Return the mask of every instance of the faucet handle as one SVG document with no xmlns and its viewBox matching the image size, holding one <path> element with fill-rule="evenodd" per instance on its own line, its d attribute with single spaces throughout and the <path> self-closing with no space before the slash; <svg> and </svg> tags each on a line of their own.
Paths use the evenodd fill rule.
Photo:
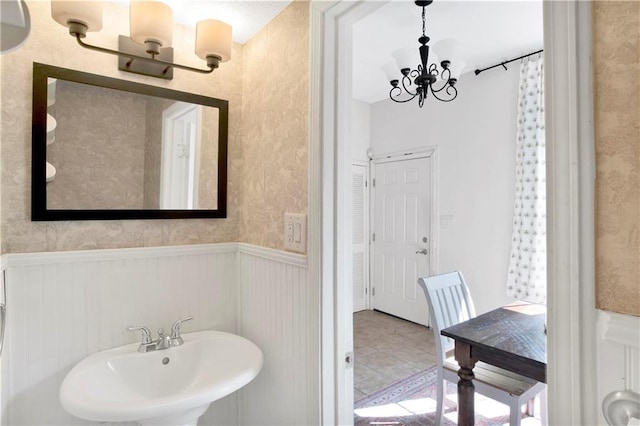
<svg viewBox="0 0 640 426">
<path fill-rule="evenodd" d="M 171 329 L 171 339 L 179 340 L 181 345 L 182 341 L 182 340 L 180 336 L 180 327 L 183 322 L 189 321 L 193 319 L 193 318 L 194 317 L 191 316 L 187 317 L 187 318 L 175 321 L 172 326 Z"/>
<path fill-rule="evenodd" d="M 152 343 L 151 333 L 149 329 L 150 328 L 148 328 L 144 326 L 131 326 L 127 327 L 128 332 L 129 331 L 138 331 L 138 330 L 142 332 L 142 339 L 141 344 L 146 345 Z"/>
</svg>

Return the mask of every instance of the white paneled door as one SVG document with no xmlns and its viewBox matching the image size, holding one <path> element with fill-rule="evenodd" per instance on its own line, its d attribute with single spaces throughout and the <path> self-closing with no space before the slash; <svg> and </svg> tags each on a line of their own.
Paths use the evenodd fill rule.
<svg viewBox="0 0 640 426">
<path fill-rule="evenodd" d="M 430 275 L 430 255 L 431 157 L 375 163 L 373 226 L 374 238 L 373 244 L 372 301 L 375 309 L 424 325 L 428 325 L 428 308 L 425 296 L 417 283 L 418 277 Z"/>
</svg>

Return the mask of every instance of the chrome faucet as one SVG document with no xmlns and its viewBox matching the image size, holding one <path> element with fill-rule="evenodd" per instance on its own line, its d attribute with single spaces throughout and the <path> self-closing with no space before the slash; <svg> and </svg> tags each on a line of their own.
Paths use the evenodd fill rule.
<svg viewBox="0 0 640 426">
<path fill-rule="evenodd" d="M 164 334 L 164 330 L 160 327 L 158 330 L 158 338 L 156 341 L 156 350 L 161 350 L 166 349 L 172 346 L 170 336 Z"/>
<path fill-rule="evenodd" d="M 170 342 L 171 346 L 178 346 L 183 344 L 184 342 L 180 334 L 180 327 L 183 322 L 190 321 L 194 317 L 190 316 L 184 319 L 175 321 L 172 325 L 171 330 Z"/>
<path fill-rule="evenodd" d="M 144 353 L 156 350 L 156 343 L 151 339 L 151 333 L 148 327 L 142 326 L 131 326 L 127 327 L 127 331 L 135 331 L 140 330 L 142 333 L 142 339 L 140 344 L 137 351 Z"/>
<path fill-rule="evenodd" d="M 158 329 L 158 338 L 155 340 L 152 339 L 150 329 L 144 326 L 133 326 L 127 327 L 128 331 L 142 331 L 142 339 L 137 351 L 143 353 L 159 350 L 169 349 L 170 347 L 182 345 L 184 342 L 180 334 L 180 327 L 182 323 L 194 319 L 190 315 L 190 317 L 180 320 L 174 322 L 171 328 L 171 335 L 165 335 L 163 328 Z"/>
</svg>

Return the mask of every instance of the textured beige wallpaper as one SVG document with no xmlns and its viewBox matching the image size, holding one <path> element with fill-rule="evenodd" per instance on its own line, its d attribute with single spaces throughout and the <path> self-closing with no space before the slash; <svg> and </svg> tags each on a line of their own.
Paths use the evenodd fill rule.
<svg viewBox="0 0 640 426">
<path fill-rule="evenodd" d="M 598 309 L 640 316 L 640 1 L 596 1 L 593 8 L 594 63 L 595 101 L 594 105 L 595 123 L 596 158 L 596 301 Z"/>
<path fill-rule="evenodd" d="M 218 150 L 219 112 L 218 108 L 204 107 L 201 110 L 202 132 L 199 143 L 199 148 L 198 163 L 196 166 L 199 171 L 198 178 L 198 195 L 197 208 L 202 209 L 213 209 L 217 208 L 217 200 Z"/>
<path fill-rule="evenodd" d="M 56 84 L 56 102 L 47 110 L 57 121 L 55 140 L 47 149 L 47 159 L 56 169 L 55 179 L 47 184 L 47 207 L 53 209 L 141 209 L 143 205 L 143 187 L 145 140 L 145 115 L 146 97 L 122 91 L 58 80 Z M 103 104 L 121 106 L 118 108 L 103 108 Z M 99 121 L 95 116 L 103 116 Z"/>
<path fill-rule="evenodd" d="M 0 56 L 1 104 L 1 212 L 2 253 L 7 253 L 191 244 L 239 241 L 239 195 L 242 187 L 240 134 L 242 117 L 242 89 L 243 47 L 235 44 L 231 61 L 224 64 L 210 76 L 178 70 L 174 71 L 174 79 L 168 82 L 118 71 L 116 57 L 82 49 L 64 28 L 50 18 L 50 1 L 27 0 L 33 27 L 28 40 L 21 48 Z M 230 111 L 229 118 L 228 211 L 228 219 L 37 222 L 30 222 L 32 61 L 93 73 L 229 100 Z M 117 34 L 129 34 L 127 4 L 106 2 L 103 31 L 88 34 L 87 41 L 110 48 L 117 48 Z M 175 62 L 202 67 L 202 61 L 193 54 L 195 31 L 174 26 Z M 260 67 L 265 74 L 267 68 Z"/>
<path fill-rule="evenodd" d="M 283 248 L 284 212 L 307 213 L 308 173 L 308 145 L 309 37 L 309 6 L 307 1 L 294 1 L 244 46 L 242 151 L 244 161 L 241 197 L 240 232 L 241 241 L 273 248 Z"/>
</svg>

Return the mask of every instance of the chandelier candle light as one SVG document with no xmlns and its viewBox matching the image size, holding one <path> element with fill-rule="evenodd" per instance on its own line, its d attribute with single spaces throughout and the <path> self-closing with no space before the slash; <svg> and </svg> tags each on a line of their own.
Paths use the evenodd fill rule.
<svg viewBox="0 0 640 426">
<path fill-rule="evenodd" d="M 51 0 L 51 14 L 55 21 L 68 28 L 69 32 L 83 48 L 119 56 L 119 70 L 166 79 L 173 79 L 173 68 L 202 73 L 210 73 L 219 67 L 220 63 L 231 59 L 232 29 L 227 23 L 215 20 L 204 20 L 197 23 L 196 33 L 195 54 L 206 61 L 207 68 L 204 69 L 173 63 L 173 52 L 172 43 L 173 23 L 172 10 L 168 5 L 160 1 L 130 0 L 130 37 L 119 35 L 119 50 L 114 50 L 88 44 L 83 41 L 88 31 L 100 31 L 102 27 L 102 3 L 98 1 L 76 0 Z"/>
<path fill-rule="evenodd" d="M 440 63 L 442 69 L 439 70 L 436 55 L 432 55 L 435 61 L 429 65 L 430 46 L 428 44 L 431 38 L 426 35 L 426 27 L 425 8 L 433 2 L 433 0 L 414 1 L 416 5 L 422 8 L 422 36 L 418 38 L 420 61 L 416 69 L 412 69 L 412 59 L 415 53 L 414 48 L 397 50 L 393 55 L 396 59 L 396 63 L 391 62 L 386 64 L 382 67 L 392 87 L 389 94 L 391 100 L 401 103 L 409 102 L 418 96 L 418 104 L 421 108 L 430 91 L 432 96 L 441 101 L 448 102 L 454 100 L 457 96 L 456 84 L 460 73 L 465 64 L 461 61 L 457 61 L 452 65 L 452 52 L 445 49 L 455 43 L 454 39 L 443 40 L 436 44 L 435 49 L 438 50 L 438 45 L 444 49 L 439 55 L 444 58 Z M 397 74 L 398 66 L 402 75 L 400 80 Z M 437 88 L 439 77 L 441 84 Z"/>
</svg>

